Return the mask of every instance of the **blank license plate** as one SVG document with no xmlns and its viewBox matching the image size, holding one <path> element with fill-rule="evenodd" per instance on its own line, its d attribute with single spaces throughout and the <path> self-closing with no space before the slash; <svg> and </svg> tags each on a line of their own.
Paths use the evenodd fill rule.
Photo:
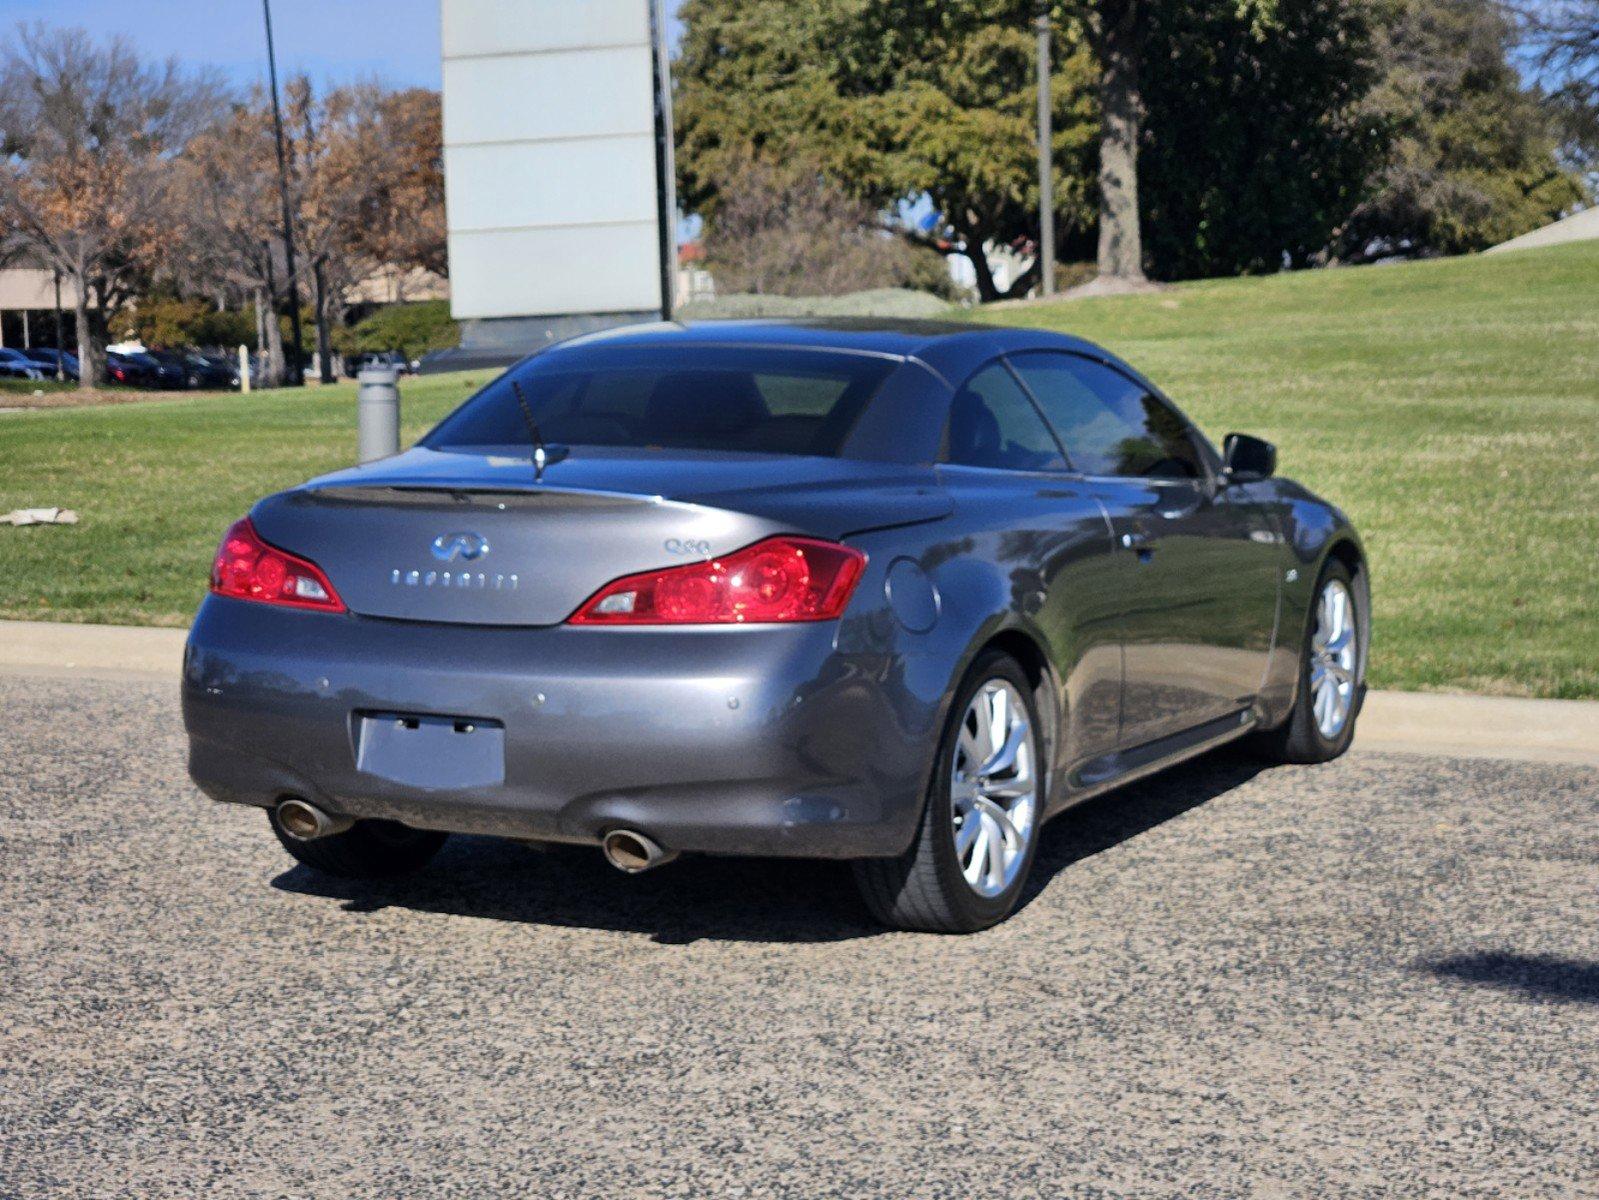
<svg viewBox="0 0 1599 1200">
<path fill-rule="evenodd" d="M 481 788 L 504 782 L 504 729 L 499 722 L 456 717 L 380 713 L 361 716 L 359 729 L 357 767 L 360 772 L 410 786 L 431 790 Z"/>
</svg>

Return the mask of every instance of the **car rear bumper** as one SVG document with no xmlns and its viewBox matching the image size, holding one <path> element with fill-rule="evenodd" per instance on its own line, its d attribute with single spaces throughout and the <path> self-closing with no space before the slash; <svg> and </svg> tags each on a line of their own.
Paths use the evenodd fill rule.
<svg viewBox="0 0 1599 1200">
<path fill-rule="evenodd" d="M 193 780 L 216 800 L 264 806 L 294 794 L 342 815 L 395 819 L 414 827 L 594 844 L 611 828 L 635 827 L 672 850 L 842 858 L 898 854 L 909 842 L 919 816 L 938 718 L 938 697 L 917 697 L 905 689 L 891 654 L 841 652 L 835 646 L 836 624 L 710 629 L 513 628 L 422 623 L 286 610 L 212 596 L 201 607 L 184 655 L 183 706 Z M 421 783 L 398 781 L 387 767 L 358 766 L 371 715 L 448 717 L 503 732 L 503 779 L 454 772 L 446 754 Z"/>
</svg>

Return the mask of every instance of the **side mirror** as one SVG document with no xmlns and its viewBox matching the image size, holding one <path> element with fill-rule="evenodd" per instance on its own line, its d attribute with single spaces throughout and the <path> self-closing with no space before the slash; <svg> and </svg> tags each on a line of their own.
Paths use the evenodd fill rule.
<svg viewBox="0 0 1599 1200">
<path fill-rule="evenodd" d="M 1229 482 L 1247 482 L 1271 477 L 1276 471 L 1277 451 L 1273 444 L 1262 439 L 1239 433 L 1228 433 L 1224 440 L 1224 472 Z"/>
</svg>

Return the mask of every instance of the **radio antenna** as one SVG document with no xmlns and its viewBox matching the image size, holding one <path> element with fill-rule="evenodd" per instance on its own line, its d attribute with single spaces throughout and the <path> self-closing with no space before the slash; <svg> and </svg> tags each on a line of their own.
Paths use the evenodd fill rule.
<svg viewBox="0 0 1599 1200">
<path fill-rule="evenodd" d="M 543 473 L 548 460 L 547 452 L 539 428 L 518 380 L 512 379 L 511 383 L 524 421 L 527 427 L 532 445 L 532 462 L 535 472 L 535 483 L 541 482 Z"/>
</svg>

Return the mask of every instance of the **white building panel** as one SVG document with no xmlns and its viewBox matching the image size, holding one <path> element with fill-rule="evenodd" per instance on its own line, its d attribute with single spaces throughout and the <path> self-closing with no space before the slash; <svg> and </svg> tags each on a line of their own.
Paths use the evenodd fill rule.
<svg viewBox="0 0 1599 1200">
<path fill-rule="evenodd" d="M 443 7 L 442 42 L 445 59 L 557 49 L 572 49 L 649 43 L 647 12 L 637 0 L 447 0 Z"/>
<path fill-rule="evenodd" d="M 658 310 L 662 303 L 653 80 L 655 50 L 650 17 L 652 0 L 442 0 L 444 149 L 453 315 L 465 319 L 621 313 Z"/>
<path fill-rule="evenodd" d="M 657 209 L 653 183 L 655 145 L 652 134 L 601 139 L 530 143 L 480 145 L 453 149 L 447 167 L 446 184 L 453 201 L 449 227 L 456 232 L 506 228 L 655 221 Z M 616 182 L 645 174 L 653 181 L 649 190 L 616 186 Z"/>
<path fill-rule="evenodd" d="M 511 55 L 443 61 L 443 132 L 446 150 L 461 145 L 654 132 L 651 53 L 646 45 L 628 47 Z"/>
<path fill-rule="evenodd" d="M 642 311 L 660 308 L 659 245 L 655 221 L 642 224 L 595 227 L 536 228 L 451 233 L 449 240 L 452 296 L 455 316 L 479 318 Z M 461 296 L 471 296 L 471 311 L 461 312 Z"/>
</svg>

